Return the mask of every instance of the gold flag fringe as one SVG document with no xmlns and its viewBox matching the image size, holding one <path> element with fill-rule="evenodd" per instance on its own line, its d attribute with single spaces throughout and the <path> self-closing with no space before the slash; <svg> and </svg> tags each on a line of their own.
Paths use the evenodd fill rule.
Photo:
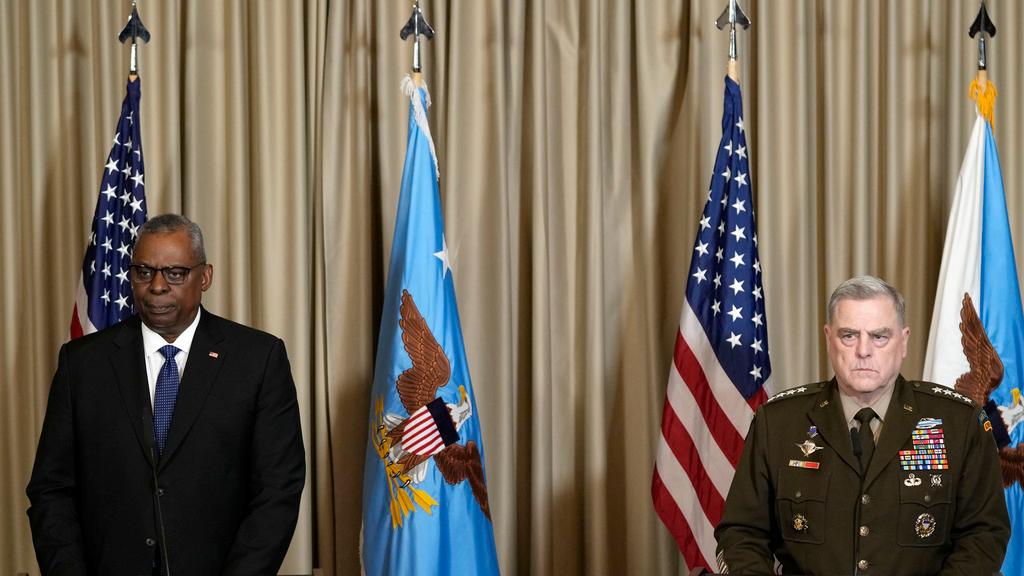
<svg viewBox="0 0 1024 576">
<path fill-rule="evenodd" d="M 988 121 L 993 132 L 995 132 L 994 121 L 994 109 L 997 96 L 997 91 L 995 85 L 984 77 L 980 76 L 972 80 L 969 89 L 969 97 L 977 103 L 978 112 Z"/>
</svg>

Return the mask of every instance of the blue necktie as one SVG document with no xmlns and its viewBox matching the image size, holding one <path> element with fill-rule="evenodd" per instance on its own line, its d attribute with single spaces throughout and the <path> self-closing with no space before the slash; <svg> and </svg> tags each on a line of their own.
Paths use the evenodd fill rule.
<svg viewBox="0 0 1024 576">
<path fill-rule="evenodd" d="M 176 401 L 180 379 L 177 366 L 175 360 L 175 356 L 180 350 L 174 346 L 166 345 L 158 350 L 166 359 L 157 377 L 154 402 L 154 431 L 158 452 L 162 454 L 165 445 Z"/>
</svg>

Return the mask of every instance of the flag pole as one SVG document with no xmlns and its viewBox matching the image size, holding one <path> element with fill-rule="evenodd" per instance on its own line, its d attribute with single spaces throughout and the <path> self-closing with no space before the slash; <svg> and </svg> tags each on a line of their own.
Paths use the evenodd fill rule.
<svg viewBox="0 0 1024 576">
<path fill-rule="evenodd" d="M 729 59 L 727 67 L 727 73 L 730 78 L 738 84 L 740 83 L 739 66 L 737 59 L 737 32 L 736 28 L 737 24 L 743 27 L 743 29 L 749 29 L 751 22 L 740 6 L 738 0 L 729 0 L 729 4 L 715 22 L 718 29 L 721 30 L 728 24 L 730 32 Z"/>
<path fill-rule="evenodd" d="M 428 39 L 432 39 L 435 33 L 433 29 L 426 20 L 421 9 L 419 0 L 414 0 L 412 14 L 407 22 L 402 28 L 400 32 L 400 38 L 405 41 L 411 34 L 413 37 L 413 53 L 412 76 L 415 86 L 420 87 L 423 85 L 421 70 L 422 66 L 420 36 L 424 36 Z"/>
<path fill-rule="evenodd" d="M 985 1 L 981 0 L 978 14 L 968 31 L 969 37 L 978 39 L 978 72 L 969 89 L 969 97 L 977 102 L 979 113 L 987 120 L 994 131 L 994 108 L 997 92 L 993 83 L 988 80 L 987 71 L 988 60 L 987 41 L 996 35 L 996 28 L 986 9 Z"/>
<path fill-rule="evenodd" d="M 125 26 L 119 34 L 118 38 L 121 43 L 131 42 L 129 74 L 129 81 L 134 81 L 138 76 L 138 39 L 141 39 L 143 43 L 148 43 L 150 39 L 150 33 L 143 23 L 138 13 L 137 6 L 137 1 L 133 0 L 131 12 L 128 21 Z"/>
</svg>

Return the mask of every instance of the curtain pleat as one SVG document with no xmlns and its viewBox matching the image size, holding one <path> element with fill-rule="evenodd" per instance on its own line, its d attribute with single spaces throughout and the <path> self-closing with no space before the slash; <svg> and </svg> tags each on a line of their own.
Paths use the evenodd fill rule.
<svg viewBox="0 0 1024 576">
<path fill-rule="evenodd" d="M 487 478 L 500 561 L 505 574 L 671 574 L 683 572 L 681 557 L 650 505 L 650 481 L 665 389 L 692 245 L 719 138 L 729 34 L 713 26 L 725 1 L 480 0 L 421 3 L 438 34 L 423 44 L 424 76 L 434 99 L 429 118 L 438 152 L 447 240 L 484 439 Z M 138 8 L 153 40 L 139 49 L 148 214 L 179 210 L 203 226 L 215 280 L 203 303 L 212 311 L 282 336 L 287 345 L 299 394 L 310 472 L 298 527 L 282 574 L 358 574 L 369 391 L 404 153 L 408 109 L 398 85 L 411 64 L 411 45 L 398 39 L 410 4 L 346 0 L 141 2 Z M 744 4 L 754 26 L 740 33 L 739 59 L 776 391 L 830 376 L 821 336 L 824 301 L 838 282 L 860 272 L 881 275 L 905 292 L 912 335 L 904 373 L 920 375 L 949 207 L 974 110 L 966 91 L 976 72 L 977 46 L 965 33 L 977 11 L 976 0 L 881 2 L 874 0 L 750 0 Z M 0 345 L 0 573 L 36 573 L 24 496 L 58 349 L 65 338 L 98 185 L 126 83 L 128 48 L 116 42 L 130 3 L 70 0 L 0 0 Z M 1024 250 L 1022 170 L 1024 90 L 1023 6 L 1000 0 L 987 3 L 1000 32 L 989 43 L 989 75 L 999 88 L 995 124 L 1017 254 Z"/>
</svg>

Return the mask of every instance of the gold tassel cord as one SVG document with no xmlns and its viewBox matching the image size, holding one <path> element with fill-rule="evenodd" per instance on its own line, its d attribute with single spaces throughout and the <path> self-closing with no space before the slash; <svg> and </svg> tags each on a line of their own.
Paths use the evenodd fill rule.
<svg viewBox="0 0 1024 576">
<path fill-rule="evenodd" d="M 997 91 L 995 85 L 984 76 L 980 75 L 972 81 L 969 88 L 969 97 L 977 103 L 978 112 L 988 121 L 993 132 L 995 132 L 994 121 L 994 115 L 995 103 L 997 96 Z"/>
</svg>

